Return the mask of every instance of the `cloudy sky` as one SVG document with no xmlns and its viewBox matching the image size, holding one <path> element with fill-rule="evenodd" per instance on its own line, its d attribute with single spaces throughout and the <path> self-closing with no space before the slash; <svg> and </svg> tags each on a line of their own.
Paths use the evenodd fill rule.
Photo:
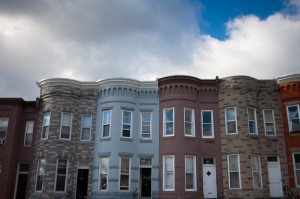
<svg viewBox="0 0 300 199">
<path fill-rule="evenodd" d="M 260 79 L 272 79 L 282 75 L 300 72 L 300 0 L 161 0 L 1 0 L 0 5 L 0 97 L 21 97 L 26 100 L 34 100 L 39 94 L 39 90 L 35 83 L 41 79 L 57 77 L 71 78 L 82 81 L 95 81 L 101 79 L 116 77 L 124 77 L 142 80 L 154 80 L 160 77 L 179 74 L 190 75 L 203 79 L 236 75 L 247 75 Z"/>
</svg>

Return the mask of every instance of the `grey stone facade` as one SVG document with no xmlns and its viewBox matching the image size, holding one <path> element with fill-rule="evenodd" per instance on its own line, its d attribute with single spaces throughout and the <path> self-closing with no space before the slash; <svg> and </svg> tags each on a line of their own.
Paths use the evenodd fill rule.
<svg viewBox="0 0 300 199">
<path fill-rule="evenodd" d="M 36 140 L 36 147 L 34 153 L 33 174 L 31 180 L 30 198 L 58 198 L 65 196 L 66 192 L 71 191 L 75 197 L 77 182 L 77 173 L 79 168 L 84 168 L 89 170 L 87 187 L 88 199 L 91 195 L 91 185 L 93 169 L 93 160 L 94 142 L 96 123 L 96 111 L 98 94 L 96 83 L 82 82 L 65 79 L 49 79 L 40 81 L 38 84 L 41 90 L 40 97 L 40 109 L 38 119 L 38 124 Z M 57 167 L 57 160 L 59 157 L 68 161 L 65 191 L 59 192 L 55 192 L 55 179 Z M 61 122 L 61 112 L 72 113 L 71 134 L 70 140 L 63 140 L 59 138 Z M 90 114 L 92 117 L 90 141 L 81 141 L 80 137 L 81 131 L 82 114 Z M 41 191 L 36 191 L 35 187 L 37 176 L 37 161 L 42 158 L 45 159 L 45 166 L 43 180 L 43 186 Z M 43 112 L 51 112 L 48 139 L 42 139 L 41 137 L 43 118 Z"/>
<path fill-rule="evenodd" d="M 280 104 L 278 88 L 275 80 L 257 80 L 253 78 L 245 76 L 235 76 L 231 77 L 220 79 L 219 90 L 220 127 L 221 131 L 222 160 L 224 191 L 225 198 L 268 198 L 271 196 L 270 183 L 268 169 L 268 156 L 275 156 L 279 158 L 281 175 L 282 186 L 281 187 L 288 184 L 288 170 L 286 157 Z M 229 188 L 228 157 L 231 154 L 239 154 L 241 184 L 240 188 Z M 235 107 L 237 119 L 237 134 L 227 134 L 225 120 L 225 107 Z M 259 155 L 261 164 L 262 188 L 253 188 L 253 179 L 251 159 L 251 155 Z M 263 113 L 263 109 L 269 109 L 274 111 L 276 134 L 273 136 L 268 136 L 265 134 Z M 256 112 L 258 134 L 249 134 L 247 107 L 254 108 Z"/>
</svg>

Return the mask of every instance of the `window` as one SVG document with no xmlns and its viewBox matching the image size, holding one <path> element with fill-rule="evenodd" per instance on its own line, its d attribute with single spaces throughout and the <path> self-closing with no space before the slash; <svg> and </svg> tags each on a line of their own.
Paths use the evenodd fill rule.
<svg viewBox="0 0 300 199">
<path fill-rule="evenodd" d="M 67 113 L 63 112 L 61 118 L 61 126 L 60 139 L 66 139 L 70 140 L 71 138 L 71 131 L 72 119 L 72 115 L 71 113 Z"/>
<path fill-rule="evenodd" d="M 130 176 L 130 159 L 128 158 L 121 158 L 120 177 L 120 185 L 119 189 L 122 190 L 129 190 Z"/>
<path fill-rule="evenodd" d="M 131 136 L 131 128 L 132 116 L 132 112 L 130 111 L 123 111 L 122 116 L 123 114 L 122 119 L 123 117 L 122 124 L 122 137 L 126 137 L 130 138 Z"/>
<path fill-rule="evenodd" d="M 265 135 L 270 136 L 274 136 L 276 134 L 275 125 L 274 114 L 273 110 L 263 110 L 264 119 Z"/>
<path fill-rule="evenodd" d="M 174 108 L 167 108 L 163 110 L 163 116 L 164 114 L 163 121 L 164 124 L 163 129 L 163 136 L 165 137 L 170 136 L 174 136 Z"/>
<path fill-rule="evenodd" d="M 229 188 L 232 189 L 239 189 L 241 188 L 240 177 L 240 170 L 239 159 L 239 155 L 234 154 L 232 155 L 228 155 L 228 168 L 229 184 Z"/>
<path fill-rule="evenodd" d="M 175 189 L 175 179 L 174 162 L 174 156 L 163 156 L 163 190 L 166 191 L 174 191 Z"/>
<path fill-rule="evenodd" d="M 225 113 L 226 129 L 226 133 L 229 134 L 236 134 L 238 133 L 237 128 L 236 110 L 236 107 L 230 107 L 225 109 Z"/>
<path fill-rule="evenodd" d="M 43 180 L 45 171 L 45 159 L 40 159 L 39 161 L 38 159 L 37 171 L 37 175 L 35 189 L 37 191 L 42 191 L 43 184 Z"/>
<path fill-rule="evenodd" d="M 262 188 L 262 178 L 261 173 L 260 156 L 258 155 L 253 155 L 251 156 L 252 170 L 253 184 L 253 188 Z"/>
<path fill-rule="evenodd" d="M 26 124 L 24 139 L 24 146 L 31 146 L 32 144 L 32 138 L 34 125 L 34 121 L 27 121 Z"/>
<path fill-rule="evenodd" d="M 41 139 L 48 139 L 49 131 L 50 120 L 51 114 L 50 112 L 45 112 L 43 116 L 43 125 Z"/>
<path fill-rule="evenodd" d="M 256 114 L 256 110 L 257 109 L 253 108 L 248 107 L 247 109 L 248 117 L 248 126 L 249 134 L 258 134 L 257 125 Z"/>
<path fill-rule="evenodd" d="M 67 173 L 68 160 L 63 159 L 59 159 L 58 158 L 57 163 L 56 180 L 55 191 L 64 192 L 65 192 L 66 185 Z"/>
<path fill-rule="evenodd" d="M 141 115 L 141 138 L 150 139 L 151 137 L 151 118 L 152 114 L 147 112 L 142 112 Z"/>
<path fill-rule="evenodd" d="M 90 139 L 91 130 L 91 126 L 92 116 L 90 115 L 82 115 L 81 133 L 81 137 L 80 139 L 85 141 L 89 141 Z"/>
<path fill-rule="evenodd" d="M 0 120 L 0 144 L 4 144 L 6 139 L 6 137 L 8 126 L 9 118 L 3 117 L 1 117 Z"/>
<path fill-rule="evenodd" d="M 292 106 L 287 106 L 287 112 L 288 120 L 289 132 L 295 132 L 300 131 L 300 122 L 299 109 L 299 105 L 290 105 Z"/>
<path fill-rule="evenodd" d="M 100 160 L 100 170 L 99 168 L 100 174 L 100 183 L 99 183 L 100 185 L 99 190 L 107 190 L 107 186 L 108 180 L 107 181 L 108 174 L 109 162 L 109 158 L 107 157 L 101 157 Z"/>
<path fill-rule="evenodd" d="M 196 157 L 194 156 L 186 156 L 185 159 L 185 189 L 188 191 L 195 191 L 196 189 Z"/>
<path fill-rule="evenodd" d="M 103 111 L 102 126 L 102 137 L 109 137 L 110 135 L 111 118 L 111 111 L 107 110 L 109 111 Z"/>
<path fill-rule="evenodd" d="M 296 187 L 300 187 L 300 153 L 294 153 L 293 156 L 294 165 L 292 166 L 294 166 L 294 170 L 295 180 Z"/>
<path fill-rule="evenodd" d="M 194 111 L 193 109 L 185 108 L 184 109 L 184 132 L 186 136 L 195 136 L 194 117 Z"/>
<path fill-rule="evenodd" d="M 212 138 L 214 137 L 214 133 L 213 118 L 213 111 L 211 110 L 202 110 L 201 112 L 202 118 L 201 116 L 202 130 L 202 137 L 205 138 Z"/>
</svg>

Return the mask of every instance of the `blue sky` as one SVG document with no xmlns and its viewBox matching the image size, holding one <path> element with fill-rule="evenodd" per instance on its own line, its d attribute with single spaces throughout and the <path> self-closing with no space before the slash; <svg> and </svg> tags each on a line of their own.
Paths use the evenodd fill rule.
<svg viewBox="0 0 300 199">
<path fill-rule="evenodd" d="M 155 80 L 161 77 L 172 75 L 190 75 L 202 79 L 214 79 L 217 75 L 221 78 L 236 75 L 246 75 L 259 79 L 274 79 L 280 76 L 293 73 L 300 73 L 300 61 L 299 57 L 300 47 L 300 0 L 127 0 L 71 0 L 11 0 L 0 2 L 0 97 L 21 97 L 27 100 L 32 100 L 39 96 L 39 89 L 35 82 L 49 78 L 67 78 L 83 81 L 95 81 L 101 79 L 119 77 L 132 78 L 142 81 Z"/>
</svg>

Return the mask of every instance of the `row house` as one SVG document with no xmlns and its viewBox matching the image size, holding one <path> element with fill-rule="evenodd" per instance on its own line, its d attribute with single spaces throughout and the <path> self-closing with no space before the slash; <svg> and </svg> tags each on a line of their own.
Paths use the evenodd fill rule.
<svg viewBox="0 0 300 199">
<path fill-rule="evenodd" d="M 39 103 L 39 100 L 33 101 L 25 101 L 20 98 L 1 98 L 0 101 L 0 198 L 9 198 L 24 199 L 28 197 L 28 193 L 30 186 L 30 181 L 31 171 L 33 167 L 32 163 L 33 161 L 33 153 L 35 142 L 35 130 L 37 122 L 37 115 Z"/>
</svg>

